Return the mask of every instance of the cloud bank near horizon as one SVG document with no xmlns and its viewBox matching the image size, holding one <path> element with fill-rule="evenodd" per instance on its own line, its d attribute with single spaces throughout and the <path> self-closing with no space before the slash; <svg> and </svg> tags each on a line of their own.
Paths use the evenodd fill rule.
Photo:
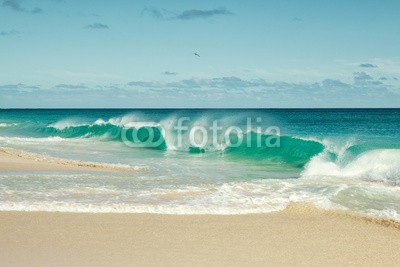
<svg viewBox="0 0 400 267">
<path fill-rule="evenodd" d="M 234 76 L 210 78 L 195 78 L 172 81 L 132 81 L 126 84 L 100 85 L 91 86 L 83 83 L 75 84 L 58 84 L 49 88 L 43 88 L 36 85 L 18 84 L 0 85 L 0 91 L 2 95 L 0 102 L 1 107 L 56 107 L 67 101 L 70 107 L 139 107 L 143 108 L 168 107 L 208 108 L 212 107 L 269 108 L 286 107 L 290 108 L 303 107 L 388 107 L 388 105 L 383 106 L 379 103 L 391 103 L 389 107 L 400 107 L 400 89 L 388 84 L 383 80 L 374 78 L 365 72 L 354 72 L 353 77 L 353 83 L 347 83 L 337 79 L 325 79 L 319 82 L 309 83 L 298 83 L 278 81 L 270 82 L 264 79 L 244 79 Z"/>
</svg>

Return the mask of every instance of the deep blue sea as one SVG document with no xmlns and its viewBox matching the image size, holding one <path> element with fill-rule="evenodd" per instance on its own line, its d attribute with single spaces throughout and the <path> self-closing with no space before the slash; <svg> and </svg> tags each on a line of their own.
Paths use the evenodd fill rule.
<svg viewBox="0 0 400 267">
<path fill-rule="evenodd" d="M 169 110 L 155 109 L 136 110 L 120 109 L 56 109 L 22 110 L 0 110 L 0 147 L 8 147 L 58 158 L 132 166 L 135 170 L 129 173 L 57 172 L 0 172 L 0 210 L 29 210 L 85 212 L 141 212 L 179 214 L 235 214 L 269 212 L 283 209 L 289 202 L 308 202 L 322 208 L 344 209 L 366 214 L 400 219 L 400 109 L 279 109 Z"/>
</svg>

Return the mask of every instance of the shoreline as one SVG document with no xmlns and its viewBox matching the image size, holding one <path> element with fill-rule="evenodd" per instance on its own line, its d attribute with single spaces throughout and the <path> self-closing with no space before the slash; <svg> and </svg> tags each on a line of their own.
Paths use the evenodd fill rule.
<svg viewBox="0 0 400 267">
<path fill-rule="evenodd" d="M 274 265 L 319 266 L 324 265 L 351 265 L 355 266 L 376 265 L 395 266 L 400 260 L 400 222 L 395 220 L 360 215 L 345 211 L 319 209 L 309 204 L 295 203 L 278 212 L 236 215 L 179 215 L 132 213 L 84 213 L 29 211 L 0 211 L 0 264 L 7 266 L 105 266 L 118 265 L 152 266 L 156 265 L 169 266 L 234 266 L 253 265 L 257 266 Z M 0 148 L 0 172 L 19 171 L 132 171 L 135 169 L 105 164 L 65 160 L 7 148 Z"/>
<path fill-rule="evenodd" d="M 113 172 L 130 172 L 135 170 L 135 168 L 129 166 L 114 164 L 91 162 L 63 159 L 54 157 L 7 147 L 0 147 L 0 172 L 11 171 L 90 171 Z"/>
<path fill-rule="evenodd" d="M 184 215 L 84 213 L 0 211 L 0 262 L 8 266 L 31 265 L 84 266 L 137 265 L 141 266 L 160 265 L 164 266 L 211 265 L 217 266 L 270 265 L 294 265 L 298 266 L 311 265 L 351 265 L 355 266 L 376 265 L 395 266 L 400 259 L 400 222 L 354 215 L 345 212 L 320 210 L 310 205 L 300 204 L 291 204 L 283 211 L 264 214 L 240 215 Z"/>
</svg>

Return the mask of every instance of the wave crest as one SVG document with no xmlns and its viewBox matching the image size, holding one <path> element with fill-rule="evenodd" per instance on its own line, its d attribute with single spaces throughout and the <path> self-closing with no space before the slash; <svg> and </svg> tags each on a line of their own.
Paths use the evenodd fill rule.
<svg viewBox="0 0 400 267">
<path fill-rule="evenodd" d="M 317 176 L 339 177 L 358 178 L 373 181 L 384 182 L 396 186 L 400 185 L 400 149 L 377 149 L 364 152 L 357 156 L 352 160 L 342 163 L 330 160 L 327 150 L 314 157 L 307 163 L 302 173 L 302 177 Z"/>
</svg>

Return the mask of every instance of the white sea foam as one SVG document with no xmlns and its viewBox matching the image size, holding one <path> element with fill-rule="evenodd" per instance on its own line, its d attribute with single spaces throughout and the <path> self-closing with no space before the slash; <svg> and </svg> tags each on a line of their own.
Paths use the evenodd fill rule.
<svg viewBox="0 0 400 267">
<path fill-rule="evenodd" d="M 40 143 L 59 142 L 68 141 L 70 140 L 66 139 L 56 136 L 50 137 L 37 138 L 31 137 L 10 137 L 0 136 L 0 142 L 7 144 L 15 145 L 16 144 L 33 144 Z"/>
<path fill-rule="evenodd" d="M 91 200 L 86 204 L 84 200 L 79 201 L 54 201 L 38 200 L 11 202 L 2 202 L 0 205 L 0 210 L 39 211 L 48 211 L 110 213 L 145 213 L 168 214 L 237 214 L 264 213 L 282 210 L 289 202 L 303 201 L 307 198 L 306 194 L 299 193 L 291 196 L 276 194 L 269 195 L 260 193 L 252 195 L 250 191 L 260 191 L 259 189 L 250 184 L 226 184 L 219 187 L 210 189 L 191 187 L 180 189 L 156 189 L 148 191 L 140 191 L 135 193 L 120 191 L 108 191 L 100 192 L 96 190 L 96 195 L 90 196 Z M 68 200 L 68 193 L 76 197 L 84 194 L 76 192 L 56 192 L 41 195 L 35 194 L 35 198 L 52 198 L 53 193 L 59 198 L 63 196 Z M 108 199 L 112 199 L 114 195 L 118 195 L 122 198 L 134 200 L 134 202 L 126 203 L 119 201 L 110 203 Z M 89 191 L 85 191 L 86 198 Z M 106 197 L 103 201 L 99 197 Z M 24 195 L 25 199 L 30 196 Z M 93 200 L 97 197 L 97 201 Z"/>
<path fill-rule="evenodd" d="M 107 213 L 146 213 L 169 214 L 239 214 L 264 213 L 282 210 L 291 202 L 311 203 L 320 208 L 329 209 L 350 209 L 365 214 L 390 218 L 399 219 L 400 209 L 395 205 L 399 200 L 400 188 L 385 185 L 348 179 L 344 181 L 339 178 L 315 179 L 259 180 L 229 182 L 217 184 L 185 185 L 181 184 L 163 189 L 162 184 L 171 182 L 170 179 L 157 179 L 150 173 L 146 173 L 147 176 L 140 175 L 136 177 L 122 176 L 118 177 L 82 175 L 29 175 L 25 177 L 0 175 L 0 185 L 3 178 L 6 182 L 4 186 L 0 187 L 0 196 L 3 200 L 0 204 L 0 210 L 31 211 L 51 211 L 74 212 Z M 363 195 L 356 192 L 364 192 L 372 197 L 371 202 Z M 23 184 L 17 181 L 24 179 Z M 39 184 L 47 185 L 38 187 Z"/>
<path fill-rule="evenodd" d="M 19 124 L 15 123 L 0 123 L 0 127 L 4 128 L 9 127 L 16 126 Z"/>
<path fill-rule="evenodd" d="M 348 177 L 354 177 L 369 180 L 386 182 L 395 185 L 400 185 L 400 149 L 379 149 L 377 150 L 368 151 L 361 154 L 350 162 L 343 165 L 339 164 L 338 162 L 327 159 L 327 155 L 325 151 L 310 160 L 305 167 L 302 173 L 302 177 L 313 176 L 331 176 L 347 178 Z"/>
<path fill-rule="evenodd" d="M 155 122 L 149 121 L 136 115 L 130 114 L 120 117 L 114 117 L 107 120 L 100 118 L 91 123 L 89 122 L 87 123 L 77 122 L 77 120 L 73 118 L 64 119 L 51 124 L 46 127 L 54 128 L 59 130 L 63 130 L 67 128 L 74 127 L 79 127 L 84 126 L 91 127 L 101 125 L 107 125 L 107 124 L 116 126 L 121 127 L 141 127 L 152 126 L 156 127 L 160 125 L 159 123 Z"/>
<path fill-rule="evenodd" d="M 13 201 L 0 203 L 0 209 L 5 210 L 52 211 L 83 212 L 102 212 L 180 214 L 242 214 L 271 212 L 281 210 L 291 202 L 311 202 L 320 207 L 331 208 L 340 208 L 341 206 L 333 203 L 325 196 L 305 190 L 299 190 L 298 185 L 286 182 L 270 182 L 260 181 L 258 182 L 237 182 L 227 183 L 214 187 L 202 187 L 190 186 L 174 189 L 164 189 L 156 188 L 147 190 L 131 191 L 123 189 L 116 189 L 104 190 L 98 187 L 91 190 L 79 188 L 72 190 L 53 191 L 38 195 L 37 191 L 30 193 L 26 191 L 20 201 Z M 109 201 L 118 195 L 119 202 Z M 14 196 L 19 193 L 9 190 L 9 194 Z M 57 202 L 45 200 L 57 198 Z M 91 199 L 86 204 L 84 199 Z M 81 199 L 73 199 L 81 196 Z M 75 196 L 71 200 L 70 196 Z"/>
<path fill-rule="evenodd" d="M 72 119 L 64 119 L 54 123 L 47 126 L 58 130 L 63 130 L 72 127 L 78 127 L 87 125 L 83 123 L 79 123 Z"/>
</svg>

